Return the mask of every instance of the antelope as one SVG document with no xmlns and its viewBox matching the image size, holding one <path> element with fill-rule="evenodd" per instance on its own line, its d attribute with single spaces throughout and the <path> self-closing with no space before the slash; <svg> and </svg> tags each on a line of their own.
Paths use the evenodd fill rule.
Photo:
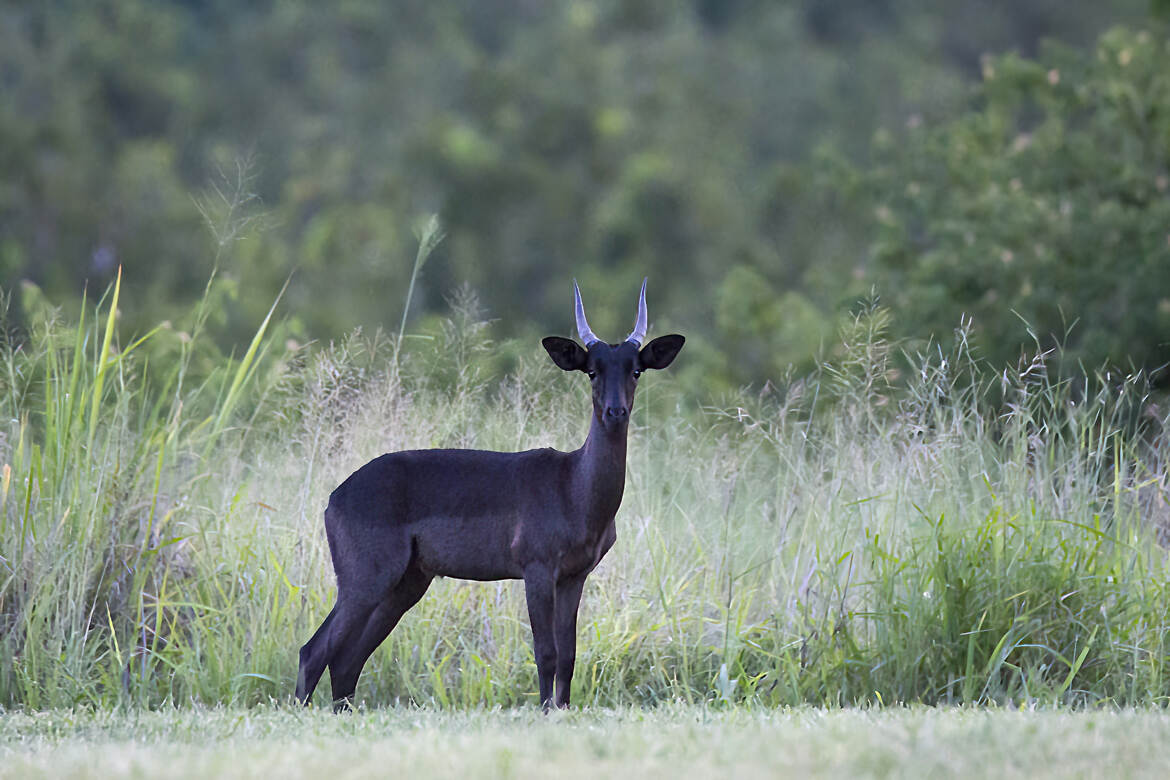
<svg viewBox="0 0 1170 780">
<path fill-rule="evenodd" d="M 480 581 L 523 579 L 532 633 L 541 709 L 569 707 L 576 652 L 576 621 L 584 581 L 616 541 L 615 517 L 624 492 L 628 426 L 637 382 L 644 370 L 668 368 L 685 343 L 683 335 L 659 336 L 643 346 L 647 330 L 646 284 L 643 280 L 634 330 L 619 344 L 604 343 L 589 329 L 578 285 L 574 282 L 575 319 L 582 346 L 568 338 L 549 336 L 541 342 L 557 368 L 586 373 L 591 384 L 593 412 L 585 444 L 571 453 L 548 448 L 511 452 L 456 449 L 409 450 L 385 454 L 360 467 L 332 492 L 323 519 L 337 582 L 337 603 L 300 652 L 296 698 L 307 706 L 325 668 L 329 668 L 335 711 L 349 706 L 363 665 L 438 575 Z"/>
</svg>

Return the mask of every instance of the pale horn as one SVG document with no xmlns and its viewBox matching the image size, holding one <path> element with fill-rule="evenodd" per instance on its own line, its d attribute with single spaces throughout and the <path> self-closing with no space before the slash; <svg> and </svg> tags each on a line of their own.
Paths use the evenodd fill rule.
<svg viewBox="0 0 1170 780">
<path fill-rule="evenodd" d="M 645 339 L 648 326 L 648 320 L 646 300 L 646 279 L 644 279 L 639 300 L 637 317 L 634 329 L 629 335 L 626 340 L 640 347 Z"/>
<path fill-rule="evenodd" d="M 576 323 L 579 337 L 587 348 L 601 340 L 591 330 L 587 321 L 579 289 L 576 280 L 574 280 L 575 307 Z"/>
</svg>

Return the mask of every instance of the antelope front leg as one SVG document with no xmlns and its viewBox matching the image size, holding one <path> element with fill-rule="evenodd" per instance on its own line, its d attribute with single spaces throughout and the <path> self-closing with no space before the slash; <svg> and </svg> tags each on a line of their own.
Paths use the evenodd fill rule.
<svg viewBox="0 0 1170 780">
<path fill-rule="evenodd" d="M 541 706 L 547 712 L 552 702 L 554 678 L 557 665 L 557 650 L 554 632 L 556 594 L 554 576 L 548 567 L 542 564 L 529 564 L 524 570 L 525 591 L 533 637 L 534 653 L 538 676 Z"/>
<path fill-rule="evenodd" d="M 585 579 L 585 574 L 557 582 L 555 599 L 556 679 L 556 706 L 560 708 L 568 708 L 570 703 L 571 686 L 575 663 L 576 628 L 579 603 Z"/>
</svg>

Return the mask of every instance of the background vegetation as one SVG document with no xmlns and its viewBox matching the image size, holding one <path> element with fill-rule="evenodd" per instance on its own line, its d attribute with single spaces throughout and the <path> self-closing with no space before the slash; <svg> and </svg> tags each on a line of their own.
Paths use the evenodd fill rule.
<svg viewBox="0 0 1170 780">
<path fill-rule="evenodd" d="M 449 235 L 420 279 L 411 317 L 444 314 L 447 297 L 470 285 L 503 337 L 568 331 L 567 281 L 579 277 L 599 333 L 626 333 L 638 280 L 650 275 L 651 313 L 659 326 L 688 333 L 692 378 L 706 392 L 777 379 L 792 365 L 806 373 L 832 344 L 836 325 L 871 288 L 895 304 L 894 334 L 912 339 L 947 338 L 963 313 L 973 315 L 975 341 L 995 361 L 1014 360 L 1029 338 L 1015 311 L 1045 340 L 1067 339 L 1071 358 L 1154 368 L 1166 362 L 1167 176 L 1170 56 L 1157 2 L 1130 0 L 1077 7 L 1041 0 L 1003 4 L 736 0 L 587 0 L 549 5 L 518 0 L 339 3 L 105 0 L 0 4 L 0 288 L 31 280 L 58 305 L 106 288 L 121 264 L 132 300 L 121 327 L 139 334 L 197 302 L 217 259 L 222 271 L 206 326 L 220 349 L 242 348 L 286 279 L 285 328 L 298 341 L 338 339 L 353 328 L 398 324 L 418 216 L 439 212 Z M 204 216 L 228 227 L 209 242 Z M 217 249 L 247 234 L 228 260 Z"/>
</svg>

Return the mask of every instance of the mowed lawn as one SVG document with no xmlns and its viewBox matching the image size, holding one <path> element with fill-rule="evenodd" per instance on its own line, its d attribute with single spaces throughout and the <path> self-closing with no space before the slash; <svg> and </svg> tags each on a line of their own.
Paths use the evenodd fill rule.
<svg viewBox="0 0 1170 780">
<path fill-rule="evenodd" d="M 349 777 L 583 777 L 662 778 L 763 777 L 1166 777 L 1170 771 L 1170 715 L 1163 711 L 1022 711 L 978 709 L 716 710 L 701 707 L 670 706 L 649 710 L 586 709 L 544 716 L 531 709 L 450 712 L 402 707 L 362 711 L 340 716 L 286 707 L 163 711 L 10 713 L 0 716 L 0 777 L 314 777 L 332 780 Z"/>
</svg>

